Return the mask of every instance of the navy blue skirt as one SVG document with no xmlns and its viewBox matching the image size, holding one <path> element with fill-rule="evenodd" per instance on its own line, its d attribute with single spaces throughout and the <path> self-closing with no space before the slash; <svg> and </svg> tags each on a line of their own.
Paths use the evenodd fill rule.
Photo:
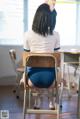
<svg viewBox="0 0 80 119">
<path fill-rule="evenodd" d="M 55 79 L 55 68 L 35 68 L 31 67 L 33 68 L 29 67 L 27 69 L 29 79 L 30 79 L 34 86 L 38 87 L 39 88 L 49 88 L 52 84 Z"/>
</svg>

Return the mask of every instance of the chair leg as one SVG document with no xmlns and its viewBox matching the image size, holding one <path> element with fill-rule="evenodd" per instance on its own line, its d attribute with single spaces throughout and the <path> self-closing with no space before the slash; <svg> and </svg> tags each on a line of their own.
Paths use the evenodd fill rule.
<svg viewBox="0 0 80 119">
<path fill-rule="evenodd" d="M 29 110 L 31 106 L 30 107 L 31 99 L 31 89 L 29 89 Z"/>
<path fill-rule="evenodd" d="M 24 96 L 23 109 L 23 119 L 25 119 L 26 115 L 26 98 L 27 90 L 25 88 L 24 92 Z"/>
<path fill-rule="evenodd" d="M 59 89 L 60 93 L 59 91 L 59 103 L 61 109 L 62 107 L 62 102 L 63 90 L 63 83 L 61 83 L 61 87 Z"/>
<path fill-rule="evenodd" d="M 21 89 L 20 85 L 20 81 L 22 73 L 21 72 L 17 72 L 16 81 L 16 98 L 19 99 L 20 97 L 20 92 L 21 90 L 20 87 Z"/>
<path fill-rule="evenodd" d="M 56 96 L 57 108 L 57 119 L 60 119 L 60 110 L 61 98 L 62 95 L 61 88 L 59 93 L 59 89 L 56 83 Z M 60 93 L 61 93 L 61 94 L 60 95 Z"/>
<path fill-rule="evenodd" d="M 57 106 L 57 119 L 60 119 L 60 108 L 58 103 Z"/>
<path fill-rule="evenodd" d="M 60 119 L 60 102 L 58 88 L 56 91 L 56 96 L 57 108 L 57 119 Z"/>
<path fill-rule="evenodd" d="M 68 83 L 67 81 L 68 89 L 68 98 L 71 98 L 71 94 L 70 83 L 70 76 L 69 65 L 67 65 L 68 69 Z"/>
</svg>

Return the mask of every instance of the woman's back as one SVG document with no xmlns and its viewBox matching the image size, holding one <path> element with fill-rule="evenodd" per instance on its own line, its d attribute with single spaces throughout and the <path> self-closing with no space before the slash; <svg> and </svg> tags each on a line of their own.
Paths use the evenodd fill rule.
<svg viewBox="0 0 80 119">
<path fill-rule="evenodd" d="M 49 5 L 45 4 L 43 4 L 39 6 L 35 14 L 32 26 L 32 30 L 26 33 L 25 35 L 24 46 L 24 50 L 36 53 L 36 52 L 39 53 L 51 53 L 60 48 L 60 43 L 59 34 L 56 32 L 54 30 L 56 22 L 56 16 L 57 14 L 55 9 L 52 13 L 50 10 Z M 29 82 L 31 82 L 34 86 L 44 88 L 44 87 L 47 88 L 52 84 L 55 78 L 55 69 L 53 68 L 42 68 L 44 67 L 39 68 L 29 67 L 27 71 L 29 78 Z"/>
<path fill-rule="evenodd" d="M 30 31 L 26 33 L 25 34 L 25 38 L 24 49 L 26 49 L 31 51 L 32 52 L 39 52 L 37 53 L 47 52 L 51 53 L 54 52 L 55 49 L 60 47 L 60 40 L 58 32 L 54 31 L 53 34 L 54 35 L 48 35 L 45 37 L 34 32 L 35 31 Z M 28 49 L 26 47 L 26 41 L 28 46 L 29 44 Z"/>
</svg>

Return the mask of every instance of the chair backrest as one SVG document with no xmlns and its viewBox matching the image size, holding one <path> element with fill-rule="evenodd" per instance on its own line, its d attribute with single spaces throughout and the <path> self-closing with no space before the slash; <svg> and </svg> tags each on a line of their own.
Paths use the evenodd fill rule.
<svg viewBox="0 0 80 119">
<path fill-rule="evenodd" d="M 23 64 L 25 68 L 26 71 L 26 66 L 33 67 L 43 67 L 50 68 L 55 67 L 55 70 L 56 80 L 58 75 L 57 72 L 57 67 L 60 66 L 60 53 L 29 53 L 23 52 Z M 25 77 L 24 88 L 26 88 L 26 84 L 28 84 L 27 80 L 25 79 L 27 78 L 28 78 L 26 74 L 25 72 L 25 74 L 26 78 Z"/>
<path fill-rule="evenodd" d="M 48 55 L 42 55 L 44 56 L 40 55 L 42 56 L 35 55 L 31 55 L 27 57 L 26 62 L 26 66 L 35 67 L 55 67 L 55 57 L 54 57 L 50 55 L 46 56 Z"/>
<path fill-rule="evenodd" d="M 12 63 L 15 73 L 16 71 L 16 53 L 15 49 L 11 49 L 10 48 L 9 53 Z"/>
<path fill-rule="evenodd" d="M 59 52 L 53 53 L 29 53 L 23 52 L 23 64 L 24 66 L 28 65 L 26 66 L 37 67 L 53 67 L 58 66 L 56 67 L 60 66 L 60 53 Z"/>
<path fill-rule="evenodd" d="M 12 60 L 16 60 L 16 53 L 15 49 L 10 49 L 9 52 L 10 56 Z"/>
<path fill-rule="evenodd" d="M 22 60 L 21 58 L 18 62 L 17 59 L 16 50 L 15 49 L 11 49 L 10 48 L 9 53 L 12 63 L 13 67 L 15 72 L 18 73 L 18 72 L 23 73 L 24 72 L 24 68 L 22 64 Z"/>
</svg>

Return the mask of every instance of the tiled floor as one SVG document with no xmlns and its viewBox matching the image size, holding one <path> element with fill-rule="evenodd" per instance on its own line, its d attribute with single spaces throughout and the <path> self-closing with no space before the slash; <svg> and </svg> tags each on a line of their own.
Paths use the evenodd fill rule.
<svg viewBox="0 0 80 119">
<path fill-rule="evenodd" d="M 0 86 L 0 110 L 9 110 L 10 116 L 10 118 L 8 119 L 23 119 L 23 113 L 22 115 L 23 105 L 23 100 L 17 99 L 16 98 L 14 93 L 13 95 L 13 86 Z M 62 111 L 60 117 L 60 119 L 77 119 L 77 94 L 74 93 L 71 99 L 69 100 L 67 96 L 67 91 L 64 91 L 65 96 L 64 94 L 63 96 Z M 56 119 L 56 115 L 46 115 L 40 114 L 42 115 L 37 114 L 39 115 L 35 114 L 30 114 L 32 115 L 26 115 L 26 119 Z"/>
</svg>

